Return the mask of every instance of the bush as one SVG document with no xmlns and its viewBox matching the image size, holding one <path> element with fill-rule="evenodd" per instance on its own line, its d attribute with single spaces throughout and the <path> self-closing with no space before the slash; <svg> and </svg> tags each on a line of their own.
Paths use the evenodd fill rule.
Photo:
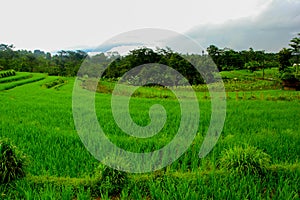
<svg viewBox="0 0 300 200">
<path fill-rule="evenodd" d="M 17 179 L 23 178 L 25 175 L 25 169 L 24 171 L 25 165 L 25 157 L 21 152 L 17 150 L 15 146 L 14 146 L 7 140 L 0 140 L 0 184 L 5 184 Z"/>
<path fill-rule="evenodd" d="M 50 88 L 63 84 L 67 82 L 67 81 L 60 78 L 58 79 L 57 79 L 51 82 L 47 83 L 46 83 L 42 86 L 45 87 L 49 89 Z"/>
<path fill-rule="evenodd" d="M 218 165 L 220 168 L 224 168 L 232 172 L 235 172 L 239 174 L 246 174 L 265 175 L 270 164 L 271 156 L 258 149 L 255 147 L 249 146 L 245 146 L 247 147 L 235 147 L 231 149 L 226 150 L 221 153 L 221 157 L 219 161 Z"/>
<path fill-rule="evenodd" d="M 300 81 L 300 76 L 299 78 L 297 72 L 296 67 L 288 67 L 290 68 L 286 68 L 281 74 L 280 72 L 281 77 L 280 78 L 285 81 Z"/>
<path fill-rule="evenodd" d="M 114 169 L 100 163 L 96 170 L 95 175 L 96 173 L 96 187 L 95 189 L 99 191 L 94 191 L 93 193 L 107 194 L 110 196 L 115 196 L 119 195 L 124 187 L 128 182 L 128 173 L 117 169 Z M 126 161 L 121 158 L 116 158 L 113 160 L 116 164 L 116 166 L 118 166 L 118 162 L 122 162 Z"/>
</svg>

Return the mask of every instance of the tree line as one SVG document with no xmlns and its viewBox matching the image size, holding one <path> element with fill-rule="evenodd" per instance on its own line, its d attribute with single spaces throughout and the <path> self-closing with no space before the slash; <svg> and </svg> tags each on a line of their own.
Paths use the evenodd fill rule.
<svg viewBox="0 0 300 200">
<path fill-rule="evenodd" d="M 183 55 L 177 52 L 173 52 L 170 48 L 153 50 L 145 47 L 130 51 L 126 56 L 121 56 L 117 53 L 106 54 L 102 53 L 93 56 L 89 56 L 86 52 L 80 50 L 72 51 L 66 51 L 62 50 L 53 55 L 49 53 L 38 50 L 31 51 L 25 50 L 14 50 L 14 45 L 0 44 L 0 70 L 6 70 L 11 69 L 18 71 L 48 73 L 49 75 L 70 76 L 76 76 L 83 61 L 87 62 L 94 66 L 87 71 L 82 70 L 80 75 L 87 75 L 92 76 L 100 65 L 103 67 L 108 66 L 103 75 L 109 78 L 116 78 L 120 77 L 126 72 L 134 67 L 148 63 L 159 63 L 173 68 L 183 75 L 193 84 L 197 84 L 203 82 L 201 76 L 193 66 L 190 61 L 198 59 L 202 62 L 199 66 L 205 66 L 206 59 L 209 55 L 216 65 L 219 71 L 246 69 L 253 71 L 267 68 L 278 67 L 281 71 L 295 63 L 299 63 L 300 32 L 298 36 L 292 39 L 289 44 L 290 48 L 284 48 L 277 53 L 268 53 L 262 50 L 256 50 L 249 48 L 248 50 L 238 51 L 228 48 L 220 48 L 214 45 L 210 45 L 207 49 L 208 55 L 204 53 L 201 55 Z"/>
<path fill-rule="evenodd" d="M 49 75 L 70 76 L 75 76 L 83 60 L 87 57 L 87 53 L 79 50 L 75 51 L 65 51 L 63 50 L 58 52 L 54 55 L 52 55 L 48 52 L 46 53 L 40 50 L 29 51 L 27 50 L 14 50 L 14 45 L 0 44 L 0 70 L 5 70 L 12 69 L 16 71 L 27 72 L 31 72 L 48 73 Z"/>
</svg>

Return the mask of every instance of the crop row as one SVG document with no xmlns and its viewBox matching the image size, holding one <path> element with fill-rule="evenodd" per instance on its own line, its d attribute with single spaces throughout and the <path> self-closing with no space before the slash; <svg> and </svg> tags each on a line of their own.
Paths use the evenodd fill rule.
<svg viewBox="0 0 300 200">
<path fill-rule="evenodd" d="M 295 177 L 299 172 L 299 168 L 297 169 L 291 166 L 292 170 L 280 170 L 285 168 L 285 166 L 281 167 L 275 166 L 276 170 L 273 170 L 272 174 L 262 179 L 251 175 L 240 176 L 233 173 L 228 174 L 228 172 L 217 170 L 206 173 L 193 173 L 189 172 L 183 173 L 161 172 L 151 173 L 143 175 L 137 175 L 129 174 L 129 178 L 127 182 L 119 193 L 109 194 L 104 191 L 101 195 L 97 192 L 103 188 L 97 184 L 97 180 L 88 178 L 77 179 L 79 178 L 40 176 L 31 176 L 21 181 L 14 183 L 11 188 L 15 190 L 9 190 L 2 187 L 2 199 L 10 199 L 8 198 L 29 199 L 93 199 L 101 197 L 101 199 L 109 199 L 113 198 L 122 199 L 163 199 L 192 199 L 197 199 L 200 197 L 204 199 L 209 199 L 213 198 L 220 199 L 241 199 L 245 196 L 252 199 L 266 199 L 270 198 L 287 199 L 293 199 L 298 197 L 299 188 L 296 186 L 300 184 L 300 179 Z"/>
<path fill-rule="evenodd" d="M 3 78 L 16 75 L 16 72 L 13 70 L 7 70 L 9 71 L 5 71 L 1 72 L 0 70 L 0 78 Z"/>
<path fill-rule="evenodd" d="M 27 79 L 32 77 L 32 74 L 26 73 L 18 73 L 14 76 L 13 76 L 2 78 L 0 79 L 0 83 L 5 83 L 12 82 L 24 79 Z"/>
<path fill-rule="evenodd" d="M 28 76 L 23 78 L 27 78 L 23 80 L 16 79 L 19 81 L 15 81 L 3 84 L 0 85 L 0 91 L 4 90 L 8 90 L 13 88 L 19 86 L 26 84 L 35 82 L 45 79 L 45 78 L 44 74 L 43 76 L 30 76 L 32 77 Z"/>
</svg>

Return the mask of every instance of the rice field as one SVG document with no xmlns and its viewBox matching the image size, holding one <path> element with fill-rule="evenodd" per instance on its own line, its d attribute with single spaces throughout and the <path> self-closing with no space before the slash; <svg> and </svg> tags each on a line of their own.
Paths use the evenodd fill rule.
<svg viewBox="0 0 300 200">
<path fill-rule="evenodd" d="M 198 154 L 210 123 L 211 103 L 208 92 L 196 92 L 199 103 L 200 113 L 199 129 L 192 144 L 182 156 L 170 165 L 158 171 L 138 174 L 126 173 L 126 180 L 119 191 L 103 189 L 106 182 L 98 178 L 99 167 L 100 163 L 86 149 L 79 137 L 74 124 L 72 109 L 72 94 L 74 78 L 64 78 L 60 81 L 61 77 L 48 76 L 41 74 L 17 73 L 17 75 L 0 79 L 0 138 L 7 138 L 20 150 L 27 156 L 26 177 L 8 184 L 0 184 L 0 199 L 300 199 L 300 91 L 266 90 L 236 91 L 226 93 L 227 99 L 226 119 L 223 130 L 217 144 L 205 158 L 199 158 Z M 168 144 L 176 135 L 180 122 L 180 107 L 175 97 L 168 91 L 162 91 L 158 88 L 141 88 L 140 93 L 130 99 L 130 113 L 132 118 L 138 125 L 145 126 L 150 122 L 149 109 L 153 104 L 162 104 L 167 112 L 167 118 L 166 123 L 159 133 L 151 138 L 141 139 L 131 137 L 121 130 L 114 120 L 111 109 L 111 93 L 97 93 L 95 98 L 97 118 L 107 136 L 113 143 L 122 148 L 134 152 L 148 152 L 159 149 Z M 228 167 L 223 161 L 230 149 L 239 157 L 229 156 L 230 162 L 235 163 L 235 159 L 245 167 L 243 174 L 236 170 L 240 166 Z M 114 188 L 119 182 L 113 182 L 119 178 L 112 175 L 109 187 Z M 261 165 L 265 169 L 264 173 L 252 173 L 250 169 L 260 169 Z M 260 159 L 264 152 L 269 156 L 268 162 Z M 243 150 L 233 151 L 236 147 Z M 253 149 L 248 154 L 247 149 Z"/>
</svg>

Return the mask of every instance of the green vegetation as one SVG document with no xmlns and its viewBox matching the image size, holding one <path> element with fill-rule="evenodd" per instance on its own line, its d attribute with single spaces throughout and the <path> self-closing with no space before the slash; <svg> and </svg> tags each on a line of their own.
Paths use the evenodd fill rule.
<svg viewBox="0 0 300 200">
<path fill-rule="evenodd" d="M 221 137 L 212 152 L 205 158 L 199 160 L 198 153 L 210 121 L 211 104 L 208 92 L 197 92 L 199 102 L 201 117 L 198 133 L 193 143 L 186 153 L 171 165 L 159 171 L 143 174 L 131 174 L 111 169 L 100 164 L 85 148 L 76 132 L 72 116 L 72 92 L 74 79 L 32 73 L 32 78 L 43 77 L 40 81 L 26 83 L 17 87 L 0 92 L 0 124 L 0 138 L 9 138 L 12 143 L 28 157 L 27 174 L 23 179 L 16 180 L 8 184 L 0 184 L 0 199 L 95 199 L 99 197 L 106 199 L 112 198 L 129 199 L 241 199 L 295 199 L 299 198 L 300 172 L 300 137 L 299 132 L 300 104 L 300 93 L 296 91 L 269 90 L 263 87 L 260 91 L 254 90 L 249 91 L 242 87 L 239 91 L 227 92 L 227 117 Z M 96 94 L 96 110 L 99 122 L 110 140 L 120 147 L 133 152 L 148 152 L 162 147 L 169 143 L 177 131 L 180 121 L 180 109 L 176 99 L 171 92 L 160 87 L 143 87 L 138 90 L 135 96 L 131 99 L 130 108 L 131 116 L 136 123 L 142 125 L 149 123 L 149 107 L 154 104 L 160 104 L 164 106 L 168 116 L 166 124 L 160 132 L 152 138 L 140 139 L 130 137 L 120 129 L 114 121 L 111 111 L 111 96 L 108 92 Z M 243 82 L 251 81 L 255 82 L 262 75 L 262 71 L 258 71 L 253 74 L 246 70 L 227 72 L 221 75 L 228 76 L 226 87 L 235 78 Z M 60 83 L 59 79 L 65 81 L 59 90 L 47 89 L 46 84 Z M 111 90 L 116 83 L 103 79 L 100 83 Z M 277 70 L 266 70 L 265 78 L 275 78 Z M 0 83 L 0 88 L 4 85 L 17 83 L 28 79 L 22 79 L 9 82 Z M 19 73 L 15 76 L 28 76 L 28 73 Z"/>
</svg>

